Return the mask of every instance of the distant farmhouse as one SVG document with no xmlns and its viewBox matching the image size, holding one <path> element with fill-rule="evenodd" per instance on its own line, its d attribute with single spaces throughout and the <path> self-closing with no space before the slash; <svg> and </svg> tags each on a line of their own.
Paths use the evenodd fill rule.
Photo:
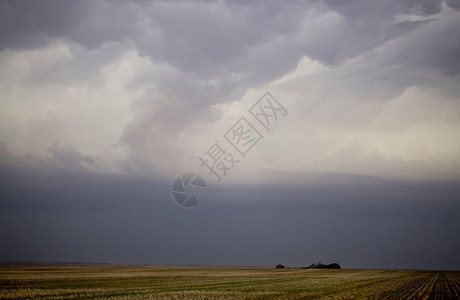
<svg viewBox="0 0 460 300">
<path fill-rule="evenodd" d="M 274 268 L 279 269 L 283 269 L 286 267 L 284 265 L 280 264 L 279 264 Z"/>
</svg>

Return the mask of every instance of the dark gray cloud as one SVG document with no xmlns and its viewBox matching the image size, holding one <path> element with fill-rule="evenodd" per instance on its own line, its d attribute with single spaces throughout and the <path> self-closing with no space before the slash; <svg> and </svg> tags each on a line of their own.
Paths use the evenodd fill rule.
<svg viewBox="0 0 460 300">
<path fill-rule="evenodd" d="M 84 6 L 78 3 L 69 3 L 49 1 L 45 1 L 41 3 L 37 1 L 28 2 L 22 1 L 2 1 L 0 4 L 0 24 L 1 28 L 0 35 L 0 49 L 3 50 L 7 48 L 13 49 L 24 48 L 33 48 L 45 45 L 52 39 L 62 37 L 79 24 L 81 20 L 81 16 L 86 10 Z"/>
<path fill-rule="evenodd" d="M 128 2 L 108 3 L 104 1 L 85 1 L 73 3 L 48 1 L 40 2 L 2 1 L 1 48 L 32 48 L 49 43 L 52 38 L 62 38 L 72 40 L 90 49 L 101 47 L 104 43 L 125 41 L 133 43 L 141 55 L 147 55 L 155 61 L 163 61 L 184 72 L 193 73 L 200 78 L 214 78 L 218 76 L 228 80 L 228 74 L 243 74 L 245 80 L 257 81 L 267 73 L 267 69 L 257 70 L 264 65 L 270 65 L 277 61 L 269 79 L 278 77 L 295 66 L 301 56 L 307 54 L 326 63 L 338 63 L 355 56 L 415 28 L 419 22 L 404 21 L 394 25 L 394 18 L 403 14 L 434 15 L 440 13 L 442 1 L 417 0 L 384 2 L 378 1 L 332 1 L 293 2 L 286 5 L 274 2 L 232 3 L 222 2 L 215 3 L 189 2 L 185 3 L 151 2 Z M 323 27 L 314 27 L 310 30 L 321 30 L 313 35 L 304 26 L 310 25 L 306 20 L 329 13 L 331 10 L 338 13 L 344 18 L 332 23 L 325 22 Z M 279 47 L 271 47 L 251 57 L 252 50 L 271 44 L 278 39 L 287 45 Z M 447 5 L 455 7 L 450 0 Z M 301 31 L 306 31 L 308 35 L 303 35 Z M 278 63 L 281 58 L 284 63 Z M 279 52 L 285 53 L 280 57 Z"/>
<path fill-rule="evenodd" d="M 460 29 L 460 16 L 438 24 L 431 24 L 426 26 L 426 30 L 429 34 L 424 35 L 420 34 L 408 39 L 405 43 L 401 43 L 400 48 L 397 54 L 394 58 L 393 65 L 399 65 L 410 64 L 414 66 L 423 66 L 438 70 L 447 76 L 457 76 L 460 72 L 460 37 L 457 33 Z"/>
<path fill-rule="evenodd" d="M 0 49 L 16 49 L 41 47 L 49 43 L 52 39 L 61 38 L 75 41 L 90 49 L 98 48 L 105 43 L 118 41 L 133 32 L 131 28 L 137 24 L 130 18 L 136 16 L 128 12 L 132 6 L 129 2 L 109 3 L 101 1 L 62 2 L 58 1 L 2 1 L 0 10 L 1 16 Z"/>
<path fill-rule="evenodd" d="M 452 0 L 447 0 L 445 1 L 447 5 L 451 8 L 457 10 L 455 11 L 459 11 L 460 9 L 460 3 L 458 1 Z"/>
<path fill-rule="evenodd" d="M 156 2 L 150 3 L 122 2 L 109 4 L 103 1 L 69 3 L 8 1 L 2 3 L 1 49 L 12 47 L 31 48 L 49 43 L 51 38 L 64 38 L 78 43 L 90 49 L 97 48 L 108 42 L 132 42 L 141 55 L 148 55 L 154 61 L 165 62 L 183 72 L 192 73 L 198 78 L 217 79 L 223 89 L 236 74 L 242 78 L 235 84 L 247 86 L 261 83 L 278 77 L 295 67 L 301 56 L 307 55 L 329 64 L 341 63 L 389 40 L 397 37 L 415 28 L 420 22 L 405 21 L 394 25 L 394 18 L 401 14 L 438 14 L 442 1 L 394 1 L 390 4 L 377 1 L 353 1 L 345 3 L 338 1 L 317 1 L 308 3 L 294 2 L 287 5 L 274 2 L 257 2 L 249 4 L 220 2 L 216 3 L 178 3 Z M 329 13 L 329 8 L 344 17 L 331 23 L 325 22 L 308 29 L 311 24 L 305 21 Z"/>
<path fill-rule="evenodd" d="M 365 19 L 374 20 L 375 23 L 385 19 L 391 18 L 399 14 L 407 14 L 430 15 L 439 13 L 441 10 L 441 6 L 444 0 L 407 0 L 403 1 L 393 0 L 383 2 L 376 0 L 367 1 L 363 0 L 346 1 L 334 0 L 325 0 L 324 2 L 331 8 L 338 11 L 351 20 L 360 20 Z"/>
<path fill-rule="evenodd" d="M 158 179 L 150 181 L 130 177 L 61 170 L 33 172 L 3 166 L 2 171 L 0 213 L 0 237 L 4 242 L 0 252 L 0 260 L 81 261 L 119 263 L 249 265 L 270 266 L 280 263 L 293 266 L 304 266 L 316 261 L 337 261 L 345 267 L 384 268 L 460 269 L 456 256 L 460 243 L 457 232 L 459 204 L 456 198 L 460 191 L 458 182 L 405 182 L 360 176 L 333 174 L 306 176 L 287 175 L 304 183 L 303 187 L 272 183 L 251 186 L 211 185 L 205 205 L 196 210 L 184 210 L 177 207 L 170 198 L 169 191 L 170 183 Z"/>
</svg>

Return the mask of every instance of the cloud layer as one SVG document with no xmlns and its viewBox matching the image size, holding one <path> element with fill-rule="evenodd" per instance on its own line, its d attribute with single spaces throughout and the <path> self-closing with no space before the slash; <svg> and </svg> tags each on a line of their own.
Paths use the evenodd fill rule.
<svg viewBox="0 0 460 300">
<path fill-rule="evenodd" d="M 99 164 L 120 167 L 120 159 L 125 169 L 164 173 L 190 166 L 187 162 L 199 151 L 197 143 L 211 143 L 214 137 L 198 134 L 185 140 L 183 136 L 193 129 L 210 132 L 205 127 L 217 126 L 231 103 L 243 100 L 255 102 L 256 92 L 283 86 L 277 96 L 300 114 L 289 117 L 291 135 L 305 136 L 304 126 L 314 126 L 317 132 L 327 131 L 335 124 L 346 135 L 353 135 L 357 129 L 375 131 L 358 119 L 379 119 L 381 111 L 390 110 L 405 91 L 414 90 L 412 100 L 427 120 L 434 106 L 441 102 L 444 109 L 436 118 L 449 119 L 437 125 L 439 130 L 457 126 L 455 109 L 457 104 L 460 41 L 456 34 L 460 27 L 460 21 L 454 1 L 412 1 L 384 3 L 377 1 L 358 1 L 345 3 L 338 1 L 293 2 L 288 4 L 273 2 L 240 3 L 236 2 L 126 2 L 110 3 L 103 1 L 71 3 L 6 1 L 1 3 L 0 61 L 4 67 L 2 73 L 3 123 L 1 137 L 15 153 L 43 154 L 59 140 L 77 147 L 95 159 L 105 157 L 106 161 Z M 346 141 L 340 148 L 377 152 L 389 159 L 408 160 L 398 153 L 377 145 L 372 151 L 359 139 Z M 312 138 L 307 144 L 330 153 L 330 158 L 319 157 L 314 153 L 306 153 L 307 160 L 338 160 L 337 147 L 324 147 Z M 457 152 L 446 154 L 433 152 L 429 155 L 439 155 L 450 164 L 458 161 L 458 144 L 441 146 L 455 148 Z M 411 107 L 398 107 L 398 122 L 417 127 L 417 121 L 403 121 Z M 422 97 L 426 89 L 439 91 L 429 96 L 438 98 L 418 104 L 416 97 Z M 363 170 L 343 169 L 339 160 L 334 171 L 359 172 Z M 382 127 L 394 127 L 384 118 Z M 430 157 L 424 156 L 420 163 L 430 163 Z M 303 166 L 304 171 L 314 168 L 310 163 Z M 328 143 L 332 146 L 335 136 L 331 133 Z M 371 173 L 380 172 L 367 165 Z M 414 134 L 426 129 L 419 127 Z"/>
</svg>

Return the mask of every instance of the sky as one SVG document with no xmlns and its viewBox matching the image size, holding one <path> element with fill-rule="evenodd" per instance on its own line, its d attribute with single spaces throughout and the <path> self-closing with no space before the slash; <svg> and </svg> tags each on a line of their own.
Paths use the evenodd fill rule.
<svg viewBox="0 0 460 300">
<path fill-rule="evenodd" d="M 203 264 L 225 266 L 307 266 L 315 262 L 338 263 L 347 268 L 460 269 L 460 138 L 460 3 L 455 0 L 375 0 L 249 1 L 31 1 L 2 1 L 0 10 L 0 261 L 51 261 L 165 265 Z M 206 181 L 207 197 L 198 207 L 185 209 L 174 201 L 171 190 L 176 179 L 187 171 L 198 174 Z M 234 162 L 218 179 L 199 159 L 208 157 L 217 144 L 225 151 L 225 163 Z M 238 152 L 244 142 L 234 140 L 240 122 L 253 127 L 247 151 Z M 258 110 L 268 94 L 274 107 L 268 128 Z"/>
</svg>

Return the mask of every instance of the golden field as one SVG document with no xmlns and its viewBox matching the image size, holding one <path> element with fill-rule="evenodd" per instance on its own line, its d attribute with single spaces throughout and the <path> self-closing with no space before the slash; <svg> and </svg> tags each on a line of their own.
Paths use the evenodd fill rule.
<svg viewBox="0 0 460 300">
<path fill-rule="evenodd" d="M 346 269 L 338 270 L 316 269 L 275 269 L 253 268 L 202 268 L 180 267 L 74 266 L 5 266 L 0 268 L 0 299 L 64 299 L 85 298 L 110 299 L 321 299 L 460 299 L 460 271 L 379 270 L 364 270 Z"/>
</svg>

